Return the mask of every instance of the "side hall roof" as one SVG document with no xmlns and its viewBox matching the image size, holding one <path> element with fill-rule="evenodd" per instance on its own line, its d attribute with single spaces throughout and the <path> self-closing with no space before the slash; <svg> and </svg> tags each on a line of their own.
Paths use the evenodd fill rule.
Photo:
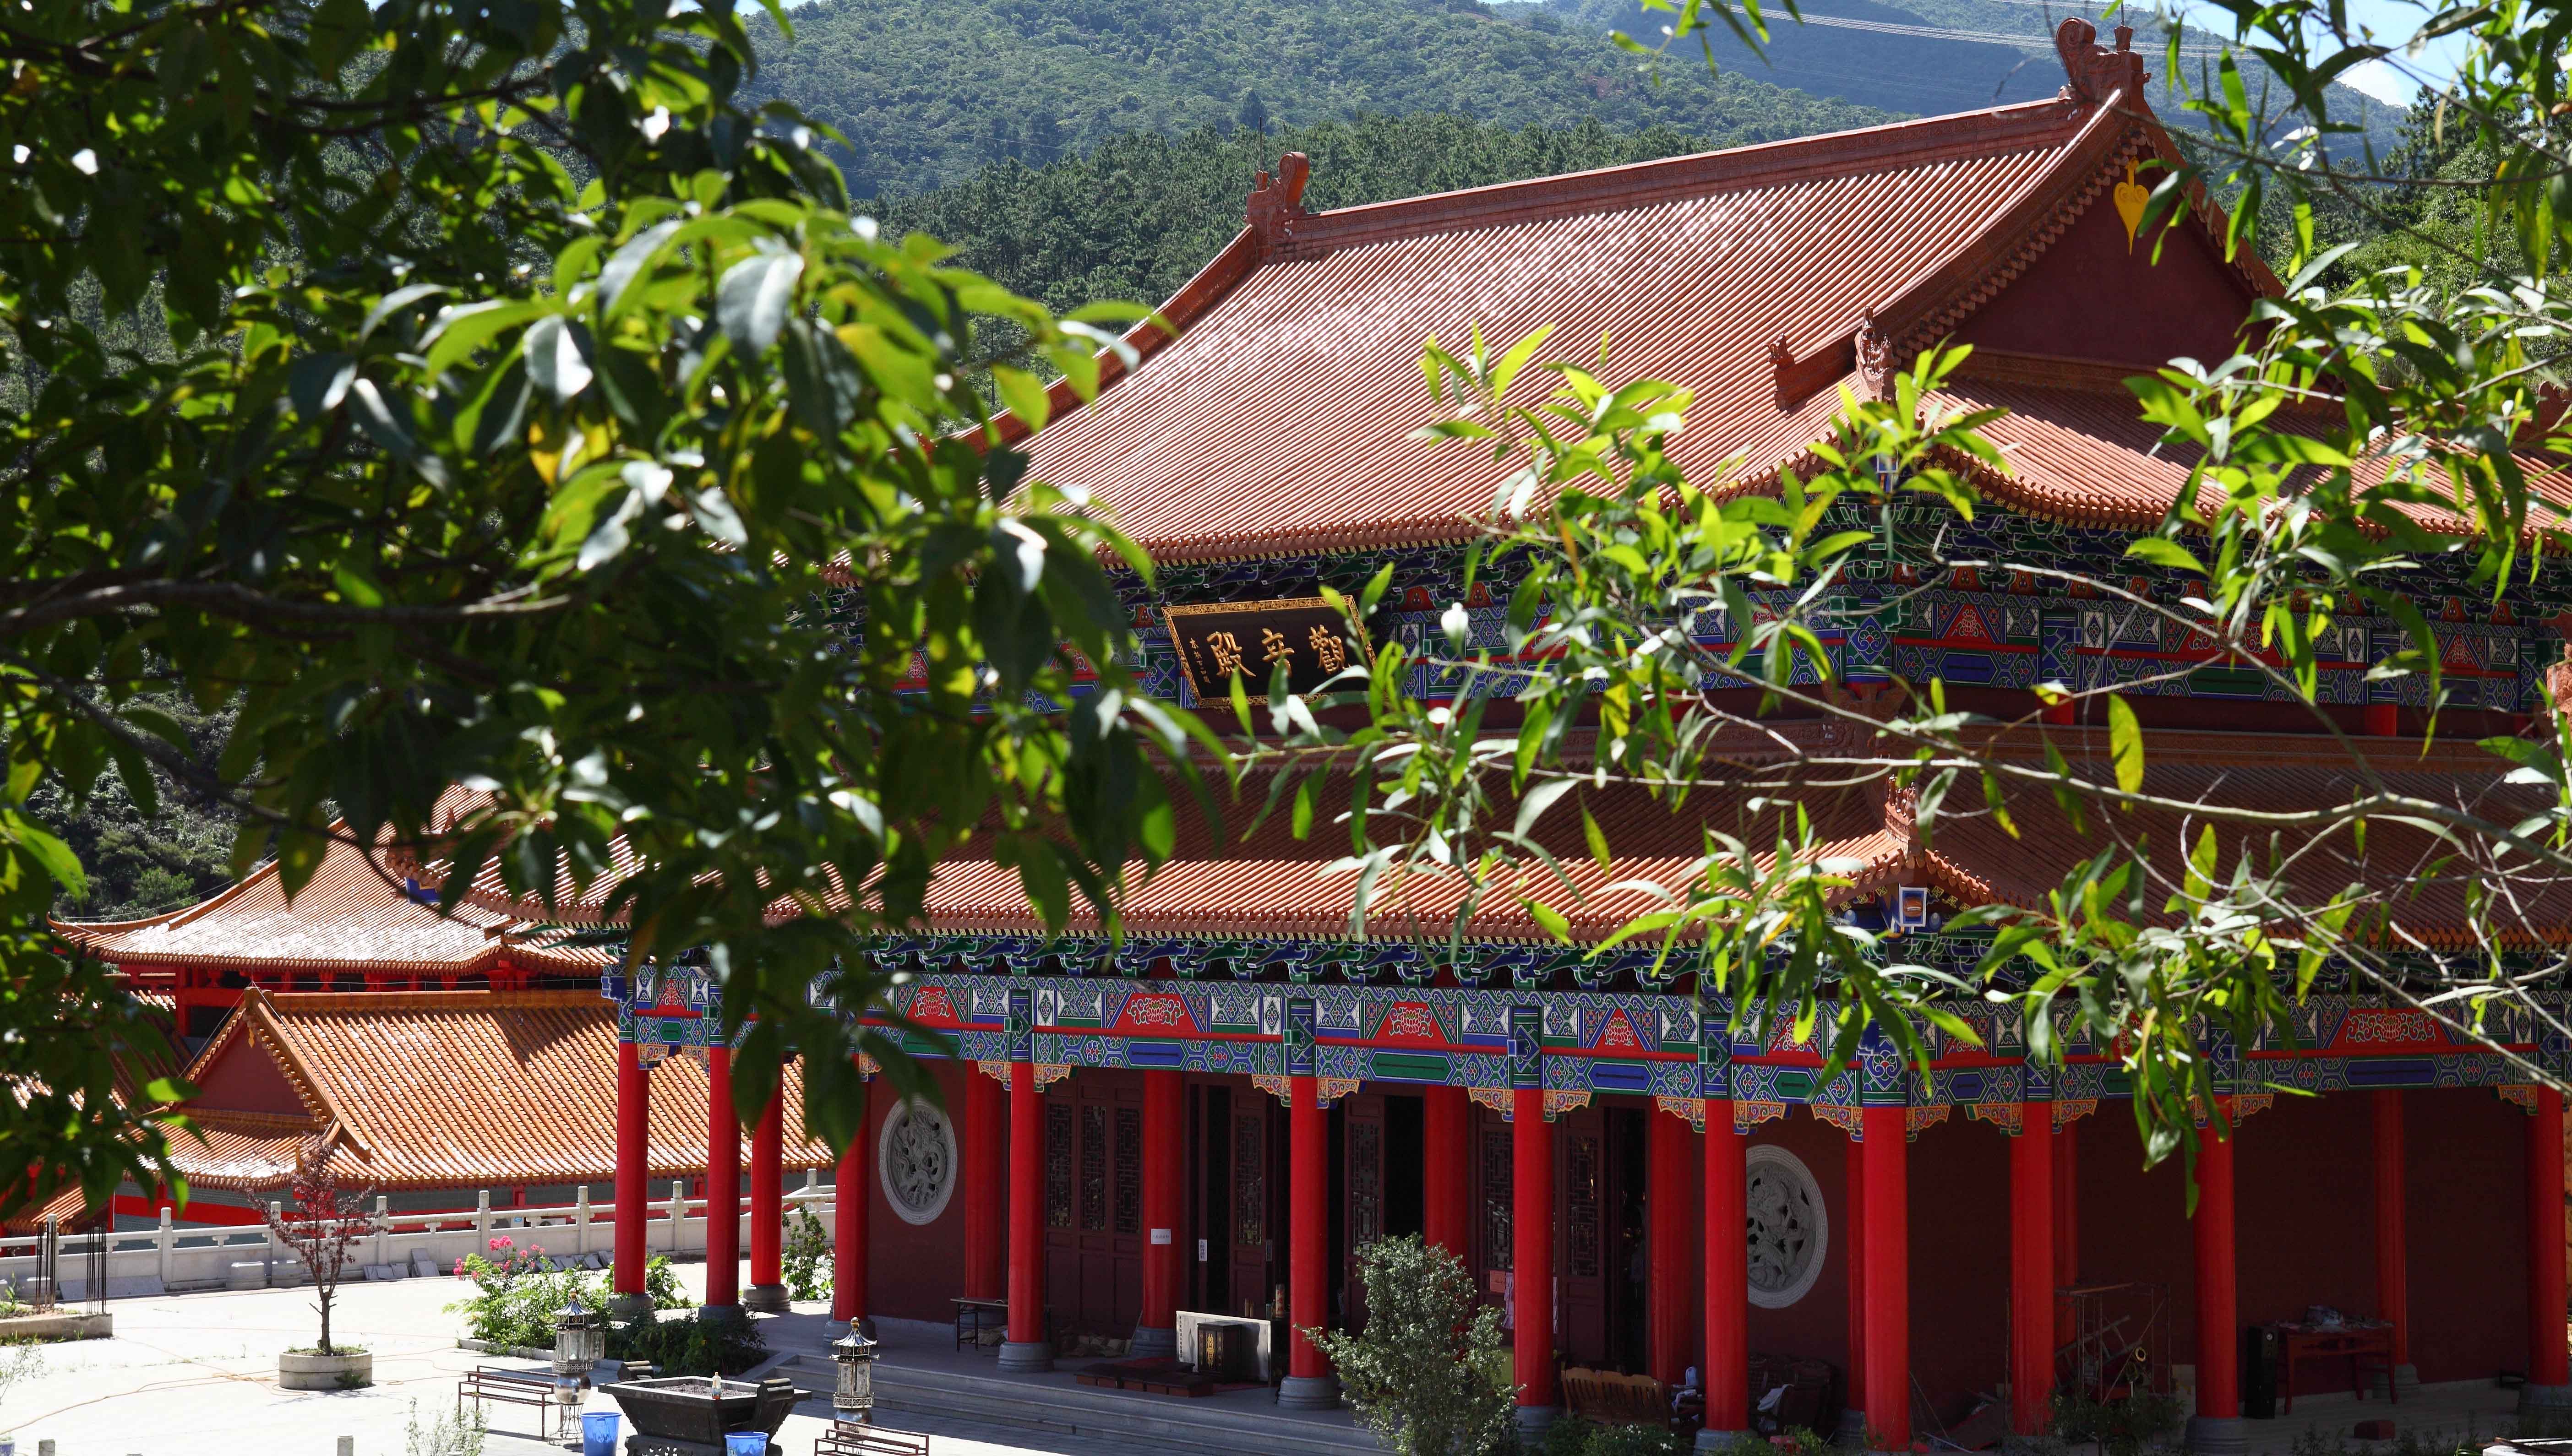
<svg viewBox="0 0 2572 1456">
<path fill-rule="evenodd" d="M 609 1182 L 615 1173 L 616 1009 L 594 991 L 272 994 L 253 988 L 188 1070 L 201 1095 L 186 1107 L 203 1137 L 173 1136 L 172 1157 L 195 1186 L 234 1189 L 276 1188 L 318 1140 L 330 1143 L 345 1178 L 393 1189 Z M 701 1172 L 707 1164 L 706 1069 L 685 1057 L 673 1057 L 652 1071 L 648 1165 L 656 1179 Z M 804 1137 L 800 1070 L 789 1064 L 782 1094 L 787 1167 L 827 1167 L 828 1151 Z"/>
<path fill-rule="evenodd" d="M 551 944 L 561 932 L 468 904 L 449 917 L 417 899 L 399 875 L 350 845 L 334 843 L 307 886 L 290 903 L 273 860 L 204 902 L 160 915 L 118 922 L 53 921 L 55 934 L 122 968 L 198 966 L 220 970 L 426 975 L 488 974 L 506 960 L 532 973 L 570 975 L 597 974 L 614 960 L 603 948 Z"/>
</svg>

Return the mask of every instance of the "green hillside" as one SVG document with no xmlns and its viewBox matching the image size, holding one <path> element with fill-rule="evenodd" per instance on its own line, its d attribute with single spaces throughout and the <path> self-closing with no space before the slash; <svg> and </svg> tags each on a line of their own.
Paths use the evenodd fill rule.
<svg viewBox="0 0 2572 1456">
<path fill-rule="evenodd" d="M 1567 128 L 1593 118 L 1614 128 L 1670 127 L 1725 145 L 1848 128 L 1887 119 L 1877 110 L 1683 66 L 1665 67 L 1658 85 L 1596 31 L 1535 7 L 1509 6 L 1506 14 L 1466 0 L 1254 0 L 1218 7 L 1161 0 L 816 0 L 793 11 L 794 43 L 770 36 L 759 85 L 847 136 L 842 162 L 858 195 L 915 193 L 965 180 L 983 165 L 1009 159 L 1041 167 L 1136 131 L 1172 135 L 1259 119 L 1293 128 L 1369 114 L 1452 113 L 1519 126 Z"/>
<path fill-rule="evenodd" d="M 879 216 L 896 231 L 925 231 L 964 249 L 964 262 L 1060 310 L 1102 297 L 1160 302 L 1244 227 L 1245 199 L 1255 172 L 1285 151 L 1304 151 L 1313 162 L 1304 205 L 1314 211 L 1684 154 L 1715 144 L 1668 127 L 1622 132 L 1590 120 L 1569 128 L 1524 127 L 1432 114 L 1371 117 L 1256 133 L 1205 128 L 1177 137 L 1135 132 L 1038 169 L 1007 161 L 937 193 L 886 200 Z"/>
</svg>

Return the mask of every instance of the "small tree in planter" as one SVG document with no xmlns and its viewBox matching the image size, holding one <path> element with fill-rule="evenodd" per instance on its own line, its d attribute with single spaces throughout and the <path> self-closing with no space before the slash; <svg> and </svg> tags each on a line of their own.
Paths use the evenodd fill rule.
<svg viewBox="0 0 2572 1456">
<path fill-rule="evenodd" d="M 334 1348 L 331 1336 L 331 1306 L 357 1241 L 374 1232 L 374 1223 L 362 1211 L 375 1192 L 373 1186 L 353 1190 L 340 1181 L 324 1144 L 302 1157 L 289 1184 L 289 1202 L 267 1214 L 269 1230 L 304 1264 L 315 1290 L 321 1322 L 319 1344 L 309 1353 L 328 1362 L 365 1353 Z M 322 1388 L 366 1383 L 371 1370 L 352 1366 L 344 1369 L 301 1372 L 330 1377 Z M 291 1351 L 281 1366 L 282 1384 L 287 1384 L 294 1356 L 305 1352 Z M 288 1384 L 288 1388 L 313 1388 Z"/>
<path fill-rule="evenodd" d="M 1474 1279 L 1453 1254 L 1414 1235 L 1373 1240 L 1358 1251 L 1366 1314 L 1362 1332 L 1303 1331 L 1336 1366 L 1348 1401 L 1388 1449 L 1402 1456 L 1481 1456 L 1487 1452 L 1512 1449 L 1516 1387 L 1490 1373 L 1506 1366 L 1508 1348 L 1497 1307 L 1481 1306 Z"/>
</svg>

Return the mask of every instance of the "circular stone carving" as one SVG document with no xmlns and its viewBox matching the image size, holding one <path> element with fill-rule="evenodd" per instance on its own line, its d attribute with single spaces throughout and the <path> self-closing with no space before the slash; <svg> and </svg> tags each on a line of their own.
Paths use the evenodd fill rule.
<svg viewBox="0 0 2572 1456">
<path fill-rule="evenodd" d="M 1814 1284 L 1822 1267 L 1828 1243 L 1828 1217 L 1818 1187 L 1808 1168 L 1794 1154 L 1774 1145 L 1756 1145 L 1747 1150 L 1745 1161 L 1746 1225 L 1749 1300 L 1761 1308 L 1781 1308 L 1799 1301 Z"/>
<path fill-rule="evenodd" d="M 958 1146 L 951 1121 L 936 1107 L 905 1100 L 887 1116 L 880 1134 L 877 1164 L 881 1186 L 892 1209 L 906 1223 L 927 1224 L 941 1216 L 954 1193 L 959 1166 Z"/>
</svg>

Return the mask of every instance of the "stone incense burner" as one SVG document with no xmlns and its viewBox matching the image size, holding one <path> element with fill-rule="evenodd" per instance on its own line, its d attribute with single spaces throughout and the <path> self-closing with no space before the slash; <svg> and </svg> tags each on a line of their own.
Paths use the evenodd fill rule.
<svg viewBox="0 0 2572 1456">
<path fill-rule="evenodd" d="M 727 1433 L 757 1431 L 772 1438 L 801 1395 L 792 1381 L 781 1377 L 756 1382 L 697 1376 L 632 1379 L 604 1386 L 605 1392 L 617 1400 L 632 1428 L 626 1450 L 656 1456 L 722 1456 Z"/>
</svg>

